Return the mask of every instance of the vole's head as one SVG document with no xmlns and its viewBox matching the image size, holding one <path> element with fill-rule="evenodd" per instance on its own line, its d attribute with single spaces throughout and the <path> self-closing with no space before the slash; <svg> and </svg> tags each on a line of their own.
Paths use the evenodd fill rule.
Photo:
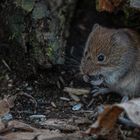
<svg viewBox="0 0 140 140">
<path fill-rule="evenodd" d="M 135 46 L 135 42 L 129 32 L 129 30 L 123 29 L 110 29 L 102 27 L 97 24 L 95 25 L 94 25 L 93 29 L 88 38 L 86 45 L 81 63 L 80 69 L 82 74 L 92 78 L 95 76 L 95 82 L 97 77 L 98 81 L 102 76 L 106 82 L 110 83 L 114 83 L 122 77 L 128 72 L 132 65 L 134 60 L 136 50 Z"/>
</svg>

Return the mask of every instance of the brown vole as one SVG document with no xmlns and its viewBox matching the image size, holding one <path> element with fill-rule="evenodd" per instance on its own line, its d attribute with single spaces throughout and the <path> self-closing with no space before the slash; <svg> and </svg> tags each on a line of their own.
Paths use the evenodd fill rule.
<svg viewBox="0 0 140 140">
<path fill-rule="evenodd" d="M 88 38 L 82 59 L 80 68 L 82 73 L 90 83 L 96 87 L 94 92 L 105 93 L 110 92 L 114 92 L 119 93 L 124 96 L 125 95 L 133 96 L 135 95 L 140 96 L 140 38 L 135 32 L 128 29 L 110 29 L 100 26 L 98 24 L 94 25 L 93 29 Z M 105 84 L 105 87 L 101 86 Z"/>
</svg>

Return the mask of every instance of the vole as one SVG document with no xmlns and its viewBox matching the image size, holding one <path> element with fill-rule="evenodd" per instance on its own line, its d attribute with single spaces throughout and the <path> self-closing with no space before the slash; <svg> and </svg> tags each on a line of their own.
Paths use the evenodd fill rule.
<svg viewBox="0 0 140 140">
<path fill-rule="evenodd" d="M 109 92 L 113 92 L 121 94 L 123 96 L 140 96 L 140 36 L 135 32 L 129 29 L 112 29 L 103 27 L 97 24 L 95 24 L 87 40 L 83 56 L 81 62 L 80 69 L 85 78 L 84 79 L 89 82 L 95 87 L 94 91 L 103 94 Z"/>
</svg>

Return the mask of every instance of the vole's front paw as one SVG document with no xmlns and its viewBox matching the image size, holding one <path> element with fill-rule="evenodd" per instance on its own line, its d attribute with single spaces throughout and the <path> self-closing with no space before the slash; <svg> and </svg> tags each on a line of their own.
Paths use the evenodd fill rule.
<svg viewBox="0 0 140 140">
<path fill-rule="evenodd" d="M 108 93 L 111 92 L 109 88 L 102 87 L 94 86 L 93 87 L 91 91 L 91 93 L 92 93 L 94 97 L 99 95 L 103 95 Z"/>
</svg>

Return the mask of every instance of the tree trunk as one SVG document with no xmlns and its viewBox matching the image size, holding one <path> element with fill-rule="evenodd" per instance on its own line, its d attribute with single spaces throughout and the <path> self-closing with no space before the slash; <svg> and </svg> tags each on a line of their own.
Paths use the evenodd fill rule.
<svg viewBox="0 0 140 140">
<path fill-rule="evenodd" d="M 7 0 L 5 1 L 1 1 L 1 8 L 0 6 L 1 12 L 0 17 L 2 22 L 0 26 L 4 26 L 4 30 L 3 28 L 0 29 L 1 41 L 1 43 L 3 39 L 9 41 L 10 43 L 16 41 L 17 43 L 16 45 L 22 48 L 20 51 L 23 50 L 22 55 L 27 54 L 30 59 L 33 62 L 40 65 L 44 67 L 48 67 L 52 64 L 63 64 L 64 62 L 64 57 L 65 53 L 64 49 L 67 43 L 66 38 L 68 37 L 69 33 L 69 26 L 77 0 L 17 0 L 9 1 L 11 0 Z M 22 52 L 17 52 L 20 53 Z"/>
</svg>

